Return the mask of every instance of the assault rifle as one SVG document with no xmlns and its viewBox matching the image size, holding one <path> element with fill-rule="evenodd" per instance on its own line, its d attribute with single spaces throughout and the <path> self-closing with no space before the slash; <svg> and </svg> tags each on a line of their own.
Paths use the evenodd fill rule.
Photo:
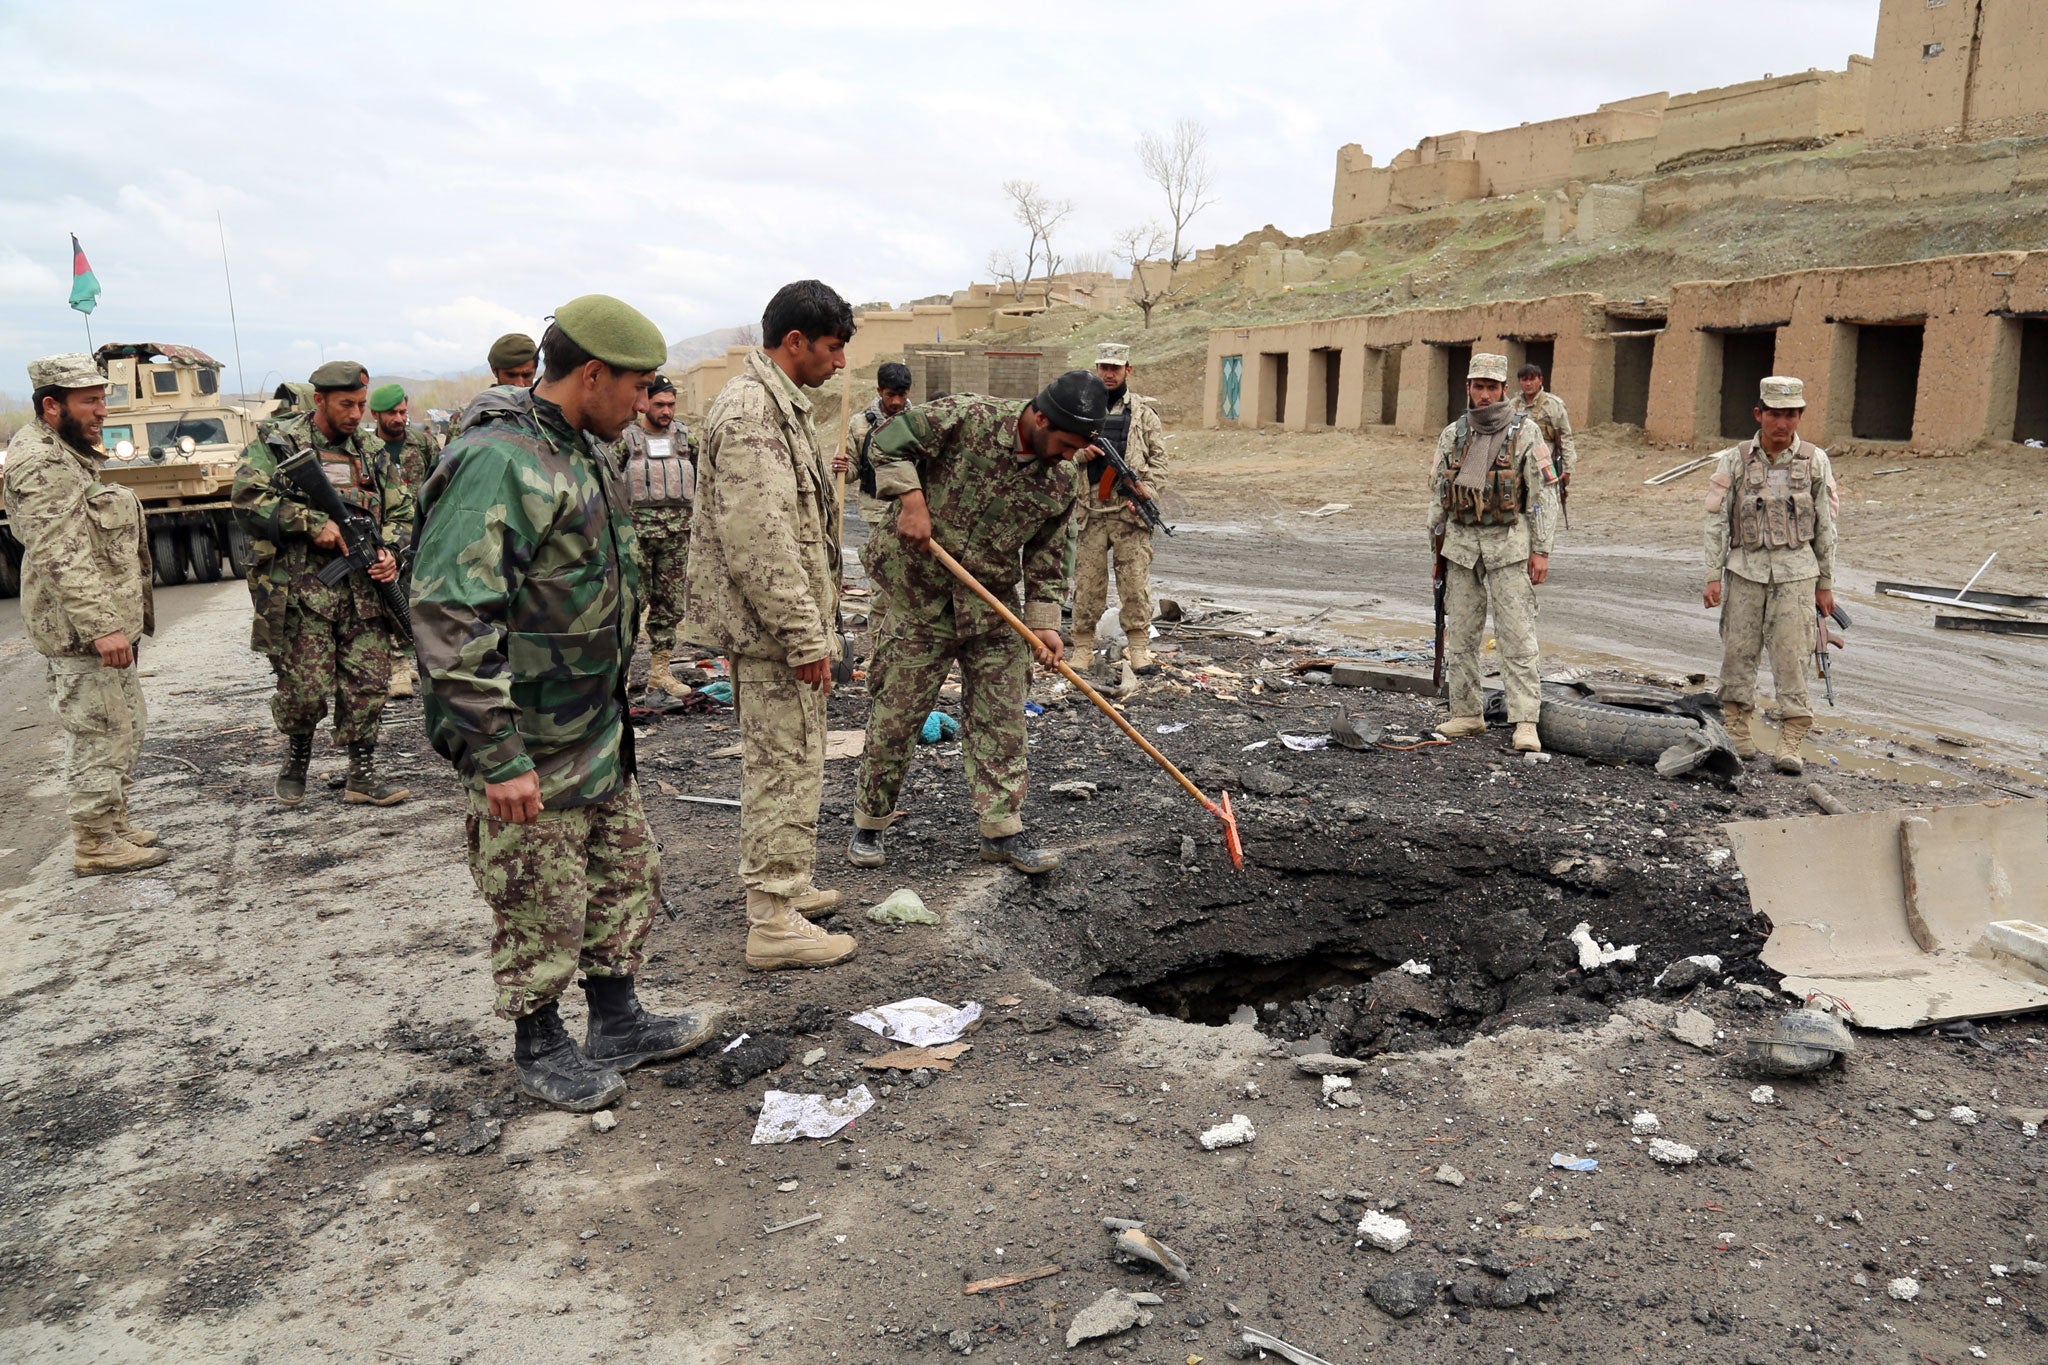
<svg viewBox="0 0 2048 1365">
<path fill-rule="evenodd" d="M 1104 501 L 1120 486 L 1151 530 L 1162 530 L 1170 536 L 1175 528 L 1166 524 L 1155 500 L 1143 493 L 1140 481 L 1112 440 L 1098 435 L 1092 445 L 1101 452 L 1105 465 L 1097 492 L 1098 499 Z"/>
<path fill-rule="evenodd" d="M 1447 578 L 1447 563 L 1440 550 L 1435 557 L 1433 571 L 1434 626 L 1434 658 L 1432 680 L 1433 693 L 1441 695 L 1444 685 L 1444 655 L 1447 623 L 1446 604 Z"/>
<path fill-rule="evenodd" d="M 309 447 L 279 462 L 278 471 L 305 494 L 312 507 L 327 515 L 343 536 L 344 551 L 316 571 L 320 581 L 331 586 L 338 583 L 350 573 L 360 570 L 375 590 L 394 630 L 408 646 L 412 643 L 409 606 L 396 581 L 379 582 L 368 574 L 385 549 L 375 518 L 343 501 L 327 478 L 316 453 Z"/>
<path fill-rule="evenodd" d="M 1843 648 L 1846 644 L 1845 638 L 1830 631 L 1829 626 L 1831 621 L 1845 629 L 1851 626 L 1850 617 L 1838 603 L 1832 613 L 1817 613 L 1815 663 L 1818 674 L 1824 685 L 1826 700 L 1831 707 L 1835 705 L 1835 693 L 1828 651 L 1830 647 Z"/>
</svg>

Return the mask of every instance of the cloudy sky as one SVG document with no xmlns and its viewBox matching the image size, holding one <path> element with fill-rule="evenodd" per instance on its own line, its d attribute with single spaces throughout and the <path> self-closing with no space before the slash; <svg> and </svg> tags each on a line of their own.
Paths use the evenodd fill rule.
<svg viewBox="0 0 2048 1365">
<path fill-rule="evenodd" d="M 1140 134 L 1191 116 L 1209 128 L 1219 197 L 1194 228 L 1202 244 L 1234 240 L 1268 222 L 1296 234 L 1327 226 L 1335 150 L 1355 140 L 1382 162 L 1427 134 L 1557 117 L 1651 90 L 1682 91 L 1843 62 L 1872 48 L 1877 0 L 1583 0 L 1422 4 L 1377 0 L 1010 5 L 586 0 L 579 5 L 205 3 L 97 8 L 0 0 L 0 344 L 0 392 L 25 393 L 27 359 L 84 344 L 81 317 L 68 309 L 70 232 L 78 233 L 105 291 L 92 321 L 94 338 L 196 343 L 234 367 L 216 216 L 225 224 L 248 388 L 304 376 L 321 358 L 354 357 L 382 374 L 474 369 L 493 336 L 538 325 L 557 302 L 595 290 L 630 299 L 675 339 L 752 319 L 781 282 L 816 274 L 856 301 L 921 297 L 983 278 L 990 248 L 1020 244 L 1000 189 L 1005 177 L 1028 177 L 1077 204 L 1063 248 L 1106 251 L 1117 229 L 1158 215 L 1156 192 L 1139 176 L 1132 147 Z"/>
</svg>

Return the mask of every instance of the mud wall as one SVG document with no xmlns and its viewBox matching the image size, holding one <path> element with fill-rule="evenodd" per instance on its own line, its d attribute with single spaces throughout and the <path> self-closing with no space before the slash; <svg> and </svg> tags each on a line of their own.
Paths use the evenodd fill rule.
<svg viewBox="0 0 2048 1365">
<path fill-rule="evenodd" d="M 2048 130 L 2048 90 L 2040 76 L 2048 67 L 2048 9 L 2034 0 L 1949 0 L 1933 5 L 1924 0 L 1884 0 L 1880 16 L 1867 128 L 1873 142 L 1971 139 Z"/>
</svg>

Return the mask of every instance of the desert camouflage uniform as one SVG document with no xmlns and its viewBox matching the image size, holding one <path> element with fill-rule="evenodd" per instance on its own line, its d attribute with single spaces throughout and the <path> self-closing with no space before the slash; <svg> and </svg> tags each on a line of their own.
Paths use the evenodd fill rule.
<svg viewBox="0 0 2048 1365">
<path fill-rule="evenodd" d="M 1022 639 L 933 556 L 912 550 L 893 532 L 893 520 L 871 539 L 871 574 L 892 605 L 868 680 L 873 700 L 854 815 L 857 828 L 883 830 L 896 820 L 895 804 L 921 730 L 954 661 L 962 671 L 963 759 L 981 834 L 994 839 L 1020 833 L 1028 773 L 1024 703 L 1033 655 Z M 930 511 L 934 539 L 1033 629 L 1057 630 L 1066 583 L 1062 563 L 1079 490 L 1074 467 L 1021 455 L 1017 422 L 1026 402 L 959 394 L 912 408 L 885 429 L 874 445 L 878 492 L 890 500 L 921 487 Z"/>
<path fill-rule="evenodd" d="M 680 419 L 674 420 L 666 433 L 651 433 L 637 419 L 623 430 L 619 443 L 640 553 L 640 581 L 647 614 L 646 628 L 654 647 L 672 649 L 686 609 L 688 550 L 695 457 L 691 435 Z M 648 441 L 656 436 L 672 442 L 671 470 L 654 469 L 643 475 L 639 466 L 655 464 L 649 455 Z"/>
<path fill-rule="evenodd" d="M 1490 601 L 1510 722 L 1536 724 L 1541 714 L 1536 590 L 1526 574 L 1530 555 L 1551 553 L 1556 521 L 1555 474 L 1547 446 L 1534 422 L 1523 420 L 1516 426 L 1511 448 L 1502 450 L 1520 485 L 1523 509 L 1504 525 L 1469 525 L 1450 515 L 1451 485 L 1459 472 L 1458 453 L 1468 419 L 1462 417 L 1442 432 L 1432 466 L 1429 529 L 1432 536 L 1442 534 L 1446 573 L 1446 670 L 1450 707 L 1454 717 L 1480 716 L 1483 708 L 1481 656 Z"/>
<path fill-rule="evenodd" d="M 1787 719 L 1813 716 L 1808 691 L 1817 624 L 1816 591 L 1833 587 L 1839 493 L 1827 451 L 1798 438 L 1773 460 L 1752 439 L 1720 452 L 1706 495 L 1705 537 L 1708 581 L 1722 581 L 1721 632 L 1724 648 L 1719 695 L 1725 704 L 1753 710 L 1760 658 L 1768 652 L 1779 713 Z M 1758 499 L 1803 456 L 1811 458 L 1811 536 L 1803 538 L 1796 510 L 1781 519 L 1780 533 L 1759 545 L 1745 547 L 1733 533 L 1736 485 L 1743 483 L 1752 450 L 1755 454 Z M 1774 537 L 1789 542 L 1776 548 L 1767 542 Z M 1780 484 L 1780 503 L 1791 493 Z"/>
<path fill-rule="evenodd" d="M 269 657 L 277 680 L 271 711 L 281 733 L 310 736 L 333 702 L 335 743 L 346 744 L 374 740 L 387 693 L 395 644 L 373 583 L 358 569 L 330 586 L 315 576 L 337 553 L 313 546 L 312 539 L 329 522 L 277 468 L 282 460 L 311 445 L 342 500 L 368 512 L 379 521 L 384 547 L 399 555 L 411 539 L 415 499 L 381 445 L 358 432 L 342 442 L 329 441 L 308 412 L 274 424 L 244 452 L 231 495 L 235 513 L 253 541 L 248 579 L 254 607 L 250 648 Z"/>
<path fill-rule="evenodd" d="M 832 525 L 833 480 L 816 440 L 809 399 L 758 347 L 749 354 L 744 369 L 721 389 L 705 419 L 690 540 L 687 641 L 730 657 L 742 748 L 740 874 L 749 891 L 790 898 L 811 890 L 822 787 L 826 721 L 823 693 L 795 679 L 798 666 L 840 657 L 835 629 L 841 569 L 840 543 Z"/>
<path fill-rule="evenodd" d="M 38 417 L 13 436 L 5 464 L 5 501 L 10 527 L 23 547 L 20 588 L 22 616 L 31 644 L 45 656 L 50 702 L 65 731 L 69 819 L 105 834 L 125 812 L 133 768 L 140 755 L 147 717 L 136 666 L 119 669 L 103 667 L 93 641 L 117 632 L 138 648 L 142 637 L 153 632 L 152 565 L 140 502 L 130 489 L 97 480 L 97 458 L 68 444 Z"/>
<path fill-rule="evenodd" d="M 443 456 L 422 493 L 422 530 L 414 569 L 413 616 L 430 742 L 456 765 L 469 794 L 468 861 L 480 893 L 492 908 L 495 1008 L 500 1017 L 519 1018 L 555 999 L 575 974 L 624 977 L 637 971 L 651 919 L 651 886 L 660 866 L 635 785 L 622 695 L 638 606 L 631 512 L 622 483 L 553 405 L 523 389 L 499 388 Z M 491 817 L 484 787 L 535 771 L 543 809 L 537 823 L 520 826 Z"/>
<path fill-rule="evenodd" d="M 1083 639 L 1092 636 L 1106 606 L 1112 557 L 1119 600 L 1119 622 L 1129 642 L 1143 645 L 1148 639 L 1153 610 L 1149 573 L 1153 555 L 1152 531 L 1121 490 L 1114 490 L 1107 503 L 1099 498 L 1104 462 L 1088 466 L 1079 505 L 1077 540 L 1073 567 L 1074 633 Z M 1150 398 L 1127 393 L 1109 411 L 1107 429 L 1125 417 L 1129 424 L 1122 450 L 1128 464 L 1156 498 L 1168 473 L 1163 427 Z"/>
<path fill-rule="evenodd" d="M 1570 475 L 1576 470 L 1576 443 L 1567 408 L 1562 399 L 1547 389 L 1541 391 L 1532 403 L 1517 388 L 1512 397 L 1513 411 L 1534 420 L 1543 438 L 1552 451 L 1552 467 L 1561 476 Z"/>
</svg>

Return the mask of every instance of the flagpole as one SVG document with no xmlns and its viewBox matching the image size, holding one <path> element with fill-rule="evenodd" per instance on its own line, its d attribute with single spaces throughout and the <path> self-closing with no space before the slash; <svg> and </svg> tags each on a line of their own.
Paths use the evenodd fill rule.
<svg viewBox="0 0 2048 1365">
<path fill-rule="evenodd" d="M 225 242 L 224 223 L 220 213 L 217 209 L 217 229 L 220 241 L 224 276 L 237 364 L 237 389 L 245 399 L 247 395 L 245 378 L 239 346 L 239 336 L 232 290 L 231 276 L 229 272 L 227 250 Z"/>
<path fill-rule="evenodd" d="M 88 354 L 91 354 L 94 348 L 90 326 L 89 314 L 81 314 L 84 321 L 88 339 Z"/>
</svg>

